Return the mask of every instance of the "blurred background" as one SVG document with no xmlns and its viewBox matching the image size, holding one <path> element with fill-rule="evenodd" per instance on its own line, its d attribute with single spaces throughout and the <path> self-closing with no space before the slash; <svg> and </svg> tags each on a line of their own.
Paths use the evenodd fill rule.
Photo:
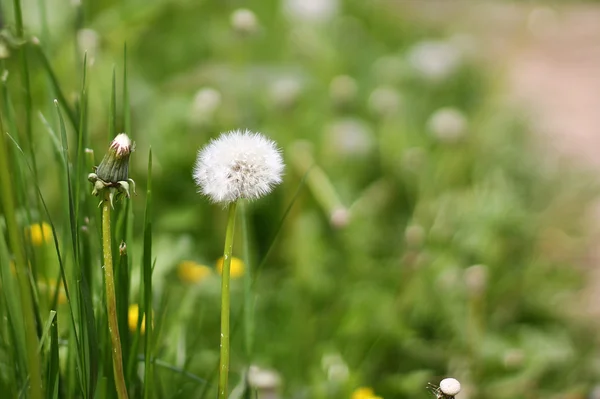
<svg viewBox="0 0 600 399">
<path fill-rule="evenodd" d="M 88 131 L 97 164 L 109 142 L 108 125 L 113 72 L 117 94 L 123 91 L 125 43 L 130 116 L 117 96 L 117 131 L 126 130 L 136 143 L 129 175 L 138 183 L 138 196 L 133 198 L 135 244 L 128 243 L 133 279 L 130 302 L 136 304 L 149 147 L 153 154 L 153 290 L 157 359 L 202 379 L 210 378 L 218 359 L 220 281 L 217 262 L 223 251 L 226 211 L 199 195 L 191 176 L 197 150 L 221 132 L 239 128 L 262 132 L 280 144 L 286 163 L 284 183 L 267 197 L 249 205 L 250 253 L 242 254 L 241 233 L 233 251 L 239 259 L 232 300 L 234 325 L 240 318 L 245 272 L 256 276 L 251 352 L 241 330 L 233 335 L 232 389 L 251 364 L 253 373 L 275 381 L 282 398 L 432 398 L 425 386 L 449 375 L 460 380 L 464 389 L 456 398 L 598 398 L 600 366 L 597 320 L 600 310 L 598 179 L 600 134 L 600 6 L 594 3 L 509 1 L 279 0 L 226 1 L 180 0 L 125 1 L 29 0 L 23 2 L 24 38 L 40 45 L 55 76 L 54 84 L 41 57 L 29 58 L 33 105 L 33 149 L 42 190 L 59 231 L 68 231 L 51 136 L 45 131 L 44 120 L 56 126 L 52 101 L 57 81 L 68 103 L 77 104 L 82 79 L 83 57 L 87 51 Z M 18 124 L 24 123 L 13 5 L 3 1 L 0 53 Z M 156 397 L 200 397 L 206 385 L 182 373 L 156 368 Z M 56 270 L 52 242 L 38 244 L 48 253 L 47 270 Z M 130 309 L 134 332 L 137 314 Z"/>
</svg>

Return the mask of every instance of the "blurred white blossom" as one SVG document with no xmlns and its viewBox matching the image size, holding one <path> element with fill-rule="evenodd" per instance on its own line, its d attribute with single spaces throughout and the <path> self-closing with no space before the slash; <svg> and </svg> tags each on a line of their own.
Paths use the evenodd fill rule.
<svg viewBox="0 0 600 399">
<path fill-rule="evenodd" d="M 449 107 L 445 107 L 437 110 L 432 114 L 427 122 L 427 130 L 437 139 L 442 142 L 449 143 L 458 141 L 466 135 L 468 123 L 463 113 L 457 109 Z"/>
<path fill-rule="evenodd" d="M 248 385 L 256 391 L 258 395 L 258 399 L 276 399 L 280 398 L 278 391 L 281 384 L 281 379 L 278 373 L 274 370 L 264 369 L 252 364 L 249 369 L 247 375 Z"/>
<path fill-rule="evenodd" d="M 453 44 L 443 41 L 431 41 L 418 42 L 408 51 L 407 60 L 415 71 L 423 78 L 433 82 L 444 80 L 454 73 L 461 63 L 462 59 L 460 50 Z"/>
<path fill-rule="evenodd" d="M 283 12 L 291 21 L 298 21 L 318 23 L 329 21 L 337 14 L 339 7 L 339 0 L 283 0 Z"/>
<path fill-rule="evenodd" d="M 243 9 L 237 9 L 232 13 L 230 17 L 230 21 L 231 25 L 235 31 L 241 34 L 251 34 L 256 32 L 259 28 L 259 23 L 257 18 L 254 12 L 250 10 L 241 8 Z"/>
<path fill-rule="evenodd" d="M 327 375 L 328 380 L 337 383 L 343 383 L 347 381 L 350 375 L 348 366 L 343 359 L 340 354 L 334 353 L 336 354 L 328 354 L 323 356 L 321 361 L 321 365 L 323 370 Z"/>
<path fill-rule="evenodd" d="M 78 51 L 82 54 L 87 53 L 87 61 L 89 65 L 93 65 L 99 48 L 100 41 L 100 37 L 98 33 L 94 30 L 90 29 L 81 29 L 77 31 L 77 43 Z"/>
<path fill-rule="evenodd" d="M 276 78 L 269 86 L 269 96 L 272 103 L 276 106 L 282 108 L 288 108 L 294 105 L 302 92 L 303 86 L 301 81 L 298 77 L 291 76 Z"/>
<path fill-rule="evenodd" d="M 488 277 L 488 271 L 486 266 L 482 265 L 473 265 L 464 270 L 464 279 L 467 290 L 470 294 L 474 296 L 478 296 L 482 295 L 485 291 L 487 287 Z"/>
<path fill-rule="evenodd" d="M 360 119 L 354 118 L 343 118 L 332 122 L 326 127 L 326 144 L 332 151 L 341 156 L 363 156 L 369 153 L 375 144 L 372 130 L 366 122 Z"/>
<path fill-rule="evenodd" d="M 201 89 L 195 94 L 190 111 L 190 117 L 191 121 L 197 124 L 205 123 L 211 120 L 214 114 L 221 104 L 221 93 L 213 88 L 207 87 Z"/>
<path fill-rule="evenodd" d="M 390 86 L 379 86 L 369 95 L 368 104 L 369 109 L 375 114 L 379 116 L 389 116 L 399 111 L 402 104 L 401 94 L 394 88 Z"/>
</svg>

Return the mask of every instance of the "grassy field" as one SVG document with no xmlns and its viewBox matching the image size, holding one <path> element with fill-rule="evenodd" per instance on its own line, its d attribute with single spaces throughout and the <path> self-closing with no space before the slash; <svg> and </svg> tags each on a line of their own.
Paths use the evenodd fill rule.
<svg viewBox="0 0 600 399">
<path fill-rule="evenodd" d="M 213 398 L 217 392 L 221 301 L 221 270 L 228 211 L 201 195 L 191 175 L 199 149 L 221 133 L 237 129 L 261 132 L 280 146 L 285 166 L 282 183 L 261 200 L 239 202 L 231 267 L 231 357 L 229 390 L 232 398 L 433 398 L 426 386 L 448 376 L 460 379 L 463 389 L 457 399 L 586 398 L 599 378 L 597 332 L 575 309 L 586 278 L 579 261 L 585 252 L 585 209 L 597 191 L 584 177 L 542 161 L 529 142 L 527 123 L 520 111 L 504 106 L 495 92 L 498 82 L 478 62 L 478 40 L 403 17 L 402 6 L 379 0 L 265 0 L 212 2 L 188 0 L 16 1 L 2 3 L 1 62 L 0 221 L 0 392 L 8 398 L 116 398 L 106 287 L 102 213 L 88 179 L 118 133 L 126 132 L 135 143 L 128 174 L 136 183 L 136 195 L 115 202 L 108 242 L 115 276 L 116 314 L 121 341 L 125 384 L 131 398 Z"/>
</svg>

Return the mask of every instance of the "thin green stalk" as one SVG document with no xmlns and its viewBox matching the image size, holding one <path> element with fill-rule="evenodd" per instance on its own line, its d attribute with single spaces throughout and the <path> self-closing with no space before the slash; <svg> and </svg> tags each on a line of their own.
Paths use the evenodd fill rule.
<svg viewBox="0 0 600 399">
<path fill-rule="evenodd" d="M 253 271 L 251 267 L 250 250 L 250 238 L 248 226 L 248 204 L 246 200 L 241 203 L 242 223 L 243 249 L 243 258 L 245 266 L 244 281 L 244 301 L 243 305 L 244 313 L 244 341 L 247 360 L 249 362 L 251 361 L 252 353 L 254 329 L 253 321 L 254 305 L 254 299 L 252 293 L 252 279 Z"/>
<path fill-rule="evenodd" d="M 228 382 L 230 347 L 229 337 L 230 333 L 230 268 L 232 253 L 234 232 L 235 230 L 235 218 L 237 203 L 235 200 L 229 204 L 228 221 L 226 232 L 225 244 L 223 260 L 221 298 L 221 325 L 220 348 L 219 382 L 218 389 L 218 399 L 227 399 Z"/>
<path fill-rule="evenodd" d="M 106 296 L 106 300 L 109 329 L 112 345 L 112 354 L 114 375 L 117 393 L 119 399 L 126 399 L 128 396 L 124 377 L 121 344 L 119 333 L 117 314 L 116 300 L 113 271 L 113 265 L 111 245 L 111 230 L 110 223 L 111 203 L 108 196 L 107 191 L 102 203 L 102 233 Z"/>
</svg>

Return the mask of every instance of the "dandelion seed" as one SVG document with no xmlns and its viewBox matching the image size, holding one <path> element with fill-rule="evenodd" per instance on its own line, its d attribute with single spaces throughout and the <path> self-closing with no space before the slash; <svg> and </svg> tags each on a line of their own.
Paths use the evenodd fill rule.
<svg viewBox="0 0 600 399">
<path fill-rule="evenodd" d="M 199 151 L 193 174 L 195 180 L 201 192 L 216 203 L 231 203 L 241 198 L 250 199 L 257 199 L 271 192 L 276 185 L 280 183 L 284 165 L 280 152 L 275 143 L 258 133 L 237 130 L 223 134 Z"/>
</svg>

